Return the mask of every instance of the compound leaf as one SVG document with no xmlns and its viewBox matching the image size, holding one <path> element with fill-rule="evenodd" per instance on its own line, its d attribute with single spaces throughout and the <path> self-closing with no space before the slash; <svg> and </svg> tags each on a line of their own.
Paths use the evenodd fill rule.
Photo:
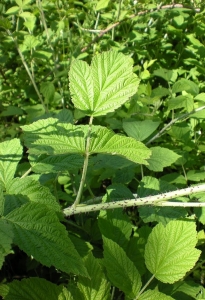
<svg viewBox="0 0 205 300">
<path fill-rule="evenodd" d="M 87 272 L 85 268 L 82 260 L 79 254 L 78 254 L 69 238 L 65 227 L 60 223 L 56 214 L 53 210 L 49 210 L 47 206 L 37 203 L 27 203 L 7 214 L 4 218 L 12 226 L 14 234 L 14 243 L 29 256 L 32 255 L 36 260 L 49 267 L 52 265 L 61 270 L 68 273 L 80 274 L 83 276 L 87 276 Z"/>
<path fill-rule="evenodd" d="M 145 262 L 148 269 L 157 279 L 165 283 L 173 283 L 183 278 L 186 273 L 191 269 L 192 269 L 198 259 L 201 252 L 195 248 L 197 241 L 197 237 L 196 226 L 194 222 L 190 221 L 181 221 L 171 221 L 164 227 L 161 223 L 155 226 L 148 238 L 148 240 L 145 249 Z"/>
<path fill-rule="evenodd" d="M 0 220 L 0 256 L 0 268 L 1 270 L 4 261 L 4 257 L 10 253 L 11 249 L 11 245 L 13 241 L 13 234 L 12 227 L 11 225 L 6 223 L 5 220 L 1 219 Z"/>
</svg>

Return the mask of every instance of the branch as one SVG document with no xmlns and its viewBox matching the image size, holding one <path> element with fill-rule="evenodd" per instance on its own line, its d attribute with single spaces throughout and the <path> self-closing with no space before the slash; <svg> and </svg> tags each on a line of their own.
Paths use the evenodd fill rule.
<svg viewBox="0 0 205 300">
<path fill-rule="evenodd" d="M 195 8 L 188 6 L 180 4 L 174 4 L 170 5 L 166 5 L 158 7 L 157 8 L 153 10 L 154 9 L 149 10 L 141 11 L 135 14 L 133 14 L 126 18 L 113 24 L 109 26 L 105 29 L 100 31 L 100 34 L 93 39 L 88 45 L 81 49 L 81 52 L 84 52 L 93 44 L 105 34 L 122 23 L 126 21 L 135 18 L 133 17 L 144 15 L 151 12 L 165 9 L 169 9 L 178 8 L 182 9 L 184 8 L 189 9 L 195 12 L 195 13 L 199 13 L 200 11 L 200 9 L 199 8 Z M 82 29 L 86 31 L 95 32 L 91 29 L 92 30 L 87 29 Z"/>
<path fill-rule="evenodd" d="M 165 193 L 147 197 L 141 198 L 128 199 L 119 201 L 115 201 L 97 204 L 88 205 L 82 204 L 75 207 L 71 206 L 63 210 L 64 216 L 70 216 L 76 214 L 104 210 L 119 208 L 123 208 L 135 206 L 141 206 L 150 205 L 161 206 L 184 207 L 205 207 L 205 202 L 167 202 L 168 200 L 177 198 L 178 197 L 192 194 L 205 191 L 205 184 L 200 184 L 202 185 L 197 185 L 192 187 L 173 191 Z"/>
</svg>

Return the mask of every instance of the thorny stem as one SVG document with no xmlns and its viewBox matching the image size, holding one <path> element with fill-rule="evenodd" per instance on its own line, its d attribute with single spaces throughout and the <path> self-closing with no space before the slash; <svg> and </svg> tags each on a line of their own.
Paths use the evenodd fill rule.
<svg viewBox="0 0 205 300">
<path fill-rule="evenodd" d="M 154 10 L 149 10 L 141 11 L 135 14 L 133 14 L 128 17 L 109 26 L 105 29 L 100 31 L 99 35 L 94 38 L 87 46 L 82 49 L 81 48 L 81 52 L 85 52 L 92 44 L 96 42 L 105 34 L 122 23 L 130 19 L 132 19 L 136 17 L 137 16 L 146 15 L 144 14 L 150 13 L 154 11 L 166 9 L 181 8 L 186 8 L 195 11 L 195 13 L 199 13 L 200 11 L 200 9 L 199 8 L 189 7 L 185 5 L 179 4 L 172 4 L 170 5 L 166 5 L 158 7 Z M 82 29 L 85 30 L 87 29 Z M 88 29 L 87 31 L 89 31 Z"/>
<path fill-rule="evenodd" d="M 88 166 L 89 154 L 90 140 L 91 136 L 92 124 L 93 120 L 93 116 L 91 116 L 90 119 L 89 123 L 89 127 L 86 139 L 85 155 L 83 167 L 82 175 L 80 184 L 76 199 L 72 206 L 72 210 L 75 210 L 77 205 L 81 202 L 80 201 L 82 194 L 86 178 L 87 170 Z"/>
<path fill-rule="evenodd" d="M 191 112 L 184 114 L 174 119 L 163 127 L 160 131 L 147 142 L 146 145 L 150 144 L 152 142 L 163 134 L 167 129 L 168 128 L 178 121 L 178 120 L 186 118 L 193 114 L 205 109 L 205 106 L 201 106 L 203 107 L 200 107 L 191 111 Z"/>
<path fill-rule="evenodd" d="M 88 205 L 82 204 L 77 206 L 77 204 L 67 208 L 63 209 L 65 216 L 70 216 L 76 214 L 104 210 L 119 208 L 123 208 L 135 206 L 143 206 L 148 205 L 176 207 L 205 207 L 205 202 L 168 202 L 168 200 L 177 198 L 178 197 L 188 195 L 199 192 L 205 192 L 205 184 L 200 184 L 202 185 L 198 185 L 191 187 L 187 188 L 156 195 L 140 198 L 129 199 L 118 201 L 109 202 L 97 204 Z"/>
</svg>

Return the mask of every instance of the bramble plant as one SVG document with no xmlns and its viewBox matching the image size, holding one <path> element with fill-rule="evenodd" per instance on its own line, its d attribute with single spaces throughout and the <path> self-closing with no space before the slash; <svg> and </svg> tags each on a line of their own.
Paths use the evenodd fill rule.
<svg viewBox="0 0 205 300">
<path fill-rule="evenodd" d="M 116 24 L 125 26 L 118 31 L 113 25 L 111 42 L 105 38 L 109 51 L 105 51 L 103 43 L 98 45 L 100 49 L 84 56 L 75 51 L 69 56 L 64 48 L 68 33 L 64 32 L 66 11 L 63 3 L 51 3 L 36 1 L 35 6 L 30 0 L 16 1 L 17 5 L 8 8 L 4 2 L 4 16 L 0 21 L 3 32 L 3 44 L 7 49 L 11 43 L 15 46 L 18 63 L 11 88 L 8 83 L 11 78 L 3 66 L 1 76 L 4 81 L 1 94 L 8 94 L 8 100 L 2 101 L 2 118 L 14 118 L 20 129 L 14 133 L 14 124 L 10 125 L 10 131 L 2 127 L 2 141 L 0 145 L 0 235 L 1 239 L 0 256 L 1 275 L 0 294 L 5 300 L 24 299 L 105 299 L 134 299 L 138 300 L 167 299 L 204 299 L 205 291 L 203 286 L 205 203 L 204 199 L 205 183 L 193 184 L 204 180 L 205 174 L 203 167 L 204 137 L 198 133 L 204 126 L 204 99 L 203 66 L 196 61 L 204 57 L 200 35 L 204 27 L 199 8 L 175 7 L 165 5 L 153 11 L 151 4 L 134 13 L 139 18 L 134 23 L 132 33 L 139 36 L 127 36 L 127 46 L 117 40 L 121 31 L 128 35 L 127 27 L 126 6 L 121 0 L 116 7 L 108 1 L 100 0 L 95 7 L 98 25 L 100 11 L 109 10 L 113 13 L 117 11 Z M 180 54 L 175 50 L 170 50 L 170 42 L 158 37 L 164 32 L 158 27 L 162 20 L 166 20 L 164 25 L 174 40 L 182 36 L 188 40 L 188 45 L 177 44 Z M 94 17 L 94 7 L 87 3 L 76 14 L 73 33 L 79 28 L 85 33 L 81 39 L 86 40 L 87 32 L 80 23 L 87 8 Z M 162 44 L 162 55 L 148 46 L 155 40 Z M 20 265 L 15 273 L 12 269 L 19 261 L 23 264 L 23 273 L 19 276 Z M 56 19 L 56 8 L 61 18 L 48 29 L 49 22 Z M 29 95 L 30 102 L 19 107 L 20 100 Z M 200 40 L 188 31 L 193 29 L 193 23 Z M 37 16 L 44 30 L 43 35 L 36 23 Z M 85 51 L 98 40 L 93 39 L 81 52 Z M 56 42 L 61 44 L 62 56 L 56 50 Z M 8 65 L 15 52 L 11 51 L 7 60 Z M 145 38 L 146 42 L 143 49 L 138 44 Z M 33 85 L 23 88 L 25 79 Z M 136 64 L 136 55 L 145 61 Z M 47 21 L 44 13 L 48 10 L 51 14 Z M 46 46 L 41 51 L 39 45 L 46 41 Z M 132 53 L 135 41 L 138 51 Z M 85 25 L 89 25 L 89 19 L 85 18 Z M 106 12 L 100 16 L 106 20 Z M 192 50 L 192 58 L 186 55 Z M 69 14 L 74 13 L 70 5 Z M 1 58 L 6 55 L 2 49 Z M 112 18 L 107 11 L 107 19 Z M 151 18 L 147 26 L 146 18 Z M 187 34 L 183 33 L 187 25 Z M 70 100 L 65 104 L 65 98 Z"/>
</svg>

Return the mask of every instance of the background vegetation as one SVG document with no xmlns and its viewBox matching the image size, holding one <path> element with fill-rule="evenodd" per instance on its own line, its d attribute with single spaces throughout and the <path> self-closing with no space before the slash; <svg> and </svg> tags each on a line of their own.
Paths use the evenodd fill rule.
<svg viewBox="0 0 205 300">
<path fill-rule="evenodd" d="M 205 209 L 201 208 L 149 206 L 127 207 L 110 210 L 75 214 L 73 204 L 79 196 L 84 210 L 85 205 L 130 199 L 134 196 L 145 197 L 189 187 L 204 181 L 205 176 L 204 153 L 205 149 L 204 120 L 205 82 L 204 78 L 205 64 L 205 14 L 203 1 L 180 1 L 174 4 L 169 1 L 114 1 L 108 0 L 92 1 L 2 0 L 0 4 L 0 147 L 0 202 L 0 235 L 2 243 L 0 250 L 0 294 L 3 299 L 100 299 L 205 299 L 204 280 Z M 101 53 L 108 55 L 103 66 L 110 68 L 109 62 L 115 64 L 107 53 L 115 53 L 127 71 L 132 57 L 133 68 L 127 76 L 126 80 L 133 76 L 134 85 L 130 98 L 118 105 L 118 99 L 113 100 L 113 109 L 107 110 L 104 114 L 87 111 L 79 105 L 74 93 L 84 85 L 83 77 L 75 82 L 76 71 L 83 71 L 83 60 L 89 64 L 97 57 L 102 57 Z M 79 194 L 85 159 L 77 152 L 68 154 L 56 146 L 49 152 L 44 137 L 48 137 L 48 144 L 54 138 L 51 134 L 61 134 L 65 139 L 71 124 L 85 131 L 93 115 L 92 125 L 110 129 L 117 138 L 128 137 L 137 144 L 136 161 L 130 154 L 110 155 L 109 149 L 101 153 L 99 148 L 89 160 L 85 181 Z M 174 201 L 186 203 L 190 201 L 198 203 L 204 202 L 204 191 L 182 197 L 175 197 Z M 98 145 L 108 131 L 97 131 Z M 122 139 L 124 148 L 129 139 Z M 99 76 L 104 76 L 103 70 L 99 70 Z M 39 139 L 39 146 L 33 145 Z M 74 68 L 76 60 L 79 67 Z M 86 142 L 88 137 L 84 131 Z"/>
</svg>

